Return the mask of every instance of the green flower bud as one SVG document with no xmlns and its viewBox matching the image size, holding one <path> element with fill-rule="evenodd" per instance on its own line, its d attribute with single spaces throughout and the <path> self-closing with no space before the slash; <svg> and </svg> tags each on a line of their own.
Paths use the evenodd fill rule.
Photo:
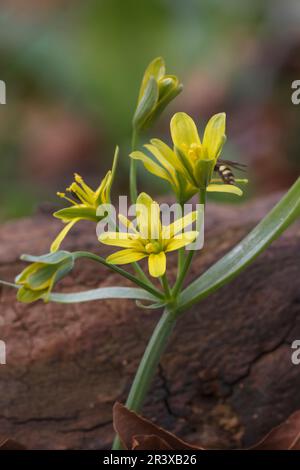
<svg viewBox="0 0 300 470">
<path fill-rule="evenodd" d="M 15 281 L 20 287 L 16 298 L 23 303 L 30 303 L 42 298 L 46 302 L 48 301 L 50 293 L 55 283 L 68 274 L 73 267 L 74 261 L 72 254 L 65 251 L 59 251 L 57 252 L 39 256 L 23 255 L 21 259 L 32 263 L 26 268 L 16 277 Z"/>
<path fill-rule="evenodd" d="M 143 78 L 136 109 L 133 120 L 133 127 L 138 130 L 144 130 L 152 124 L 171 101 L 181 92 L 182 86 L 175 75 L 165 75 L 165 64 L 163 59 L 160 57 L 155 59 L 148 65 Z"/>
</svg>

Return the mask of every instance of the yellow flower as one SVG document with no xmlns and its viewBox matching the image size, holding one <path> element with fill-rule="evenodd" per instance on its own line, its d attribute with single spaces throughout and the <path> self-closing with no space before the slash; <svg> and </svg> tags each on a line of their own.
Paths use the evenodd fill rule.
<svg viewBox="0 0 300 470">
<path fill-rule="evenodd" d="M 97 216 L 97 209 L 99 205 L 109 203 L 110 199 L 110 189 L 112 181 L 112 173 L 110 170 L 101 182 L 98 188 L 94 191 L 86 184 L 81 176 L 77 174 L 74 175 L 74 182 L 65 190 L 76 198 L 76 200 L 69 197 L 64 193 L 57 193 L 58 196 L 68 201 L 72 205 L 53 213 L 54 217 L 61 219 L 66 225 L 58 235 L 52 244 L 50 249 L 52 253 L 58 250 L 63 240 L 74 225 L 81 220 L 88 220 L 97 222 L 101 220 L 101 217 Z"/>
<path fill-rule="evenodd" d="M 149 64 L 144 74 L 139 94 L 137 106 L 133 120 L 133 126 L 137 129 L 143 129 L 149 126 L 158 116 L 164 109 L 172 99 L 176 97 L 182 90 L 182 84 L 180 84 L 178 78 L 174 75 L 167 75 L 163 58 L 158 57 Z"/>
<path fill-rule="evenodd" d="M 72 255 L 67 252 L 62 251 L 58 252 L 40 256 L 23 255 L 22 259 L 33 262 L 17 276 L 15 281 L 20 287 L 18 291 L 17 298 L 20 302 L 27 303 L 33 302 L 39 299 L 43 299 L 46 303 L 48 301 L 49 295 L 55 283 L 63 277 L 72 269 L 74 262 Z"/>
<path fill-rule="evenodd" d="M 154 160 L 140 151 L 135 151 L 130 154 L 131 158 L 142 161 L 146 169 L 155 175 L 168 181 L 171 185 L 180 202 L 186 202 L 190 197 L 198 192 L 199 188 L 204 189 L 210 192 L 221 192 L 232 193 L 238 195 L 242 195 L 241 189 L 234 185 L 224 184 L 210 184 L 215 166 L 219 157 L 226 138 L 225 133 L 225 113 L 216 114 L 211 118 L 206 126 L 202 143 L 200 139 L 197 128 L 192 118 L 185 113 L 176 113 L 173 117 L 170 124 L 172 138 L 174 146 L 173 150 L 164 143 L 158 139 L 153 139 L 144 147 L 152 154 Z"/>
<path fill-rule="evenodd" d="M 122 232 L 112 232 L 102 233 L 99 238 L 100 242 L 109 245 L 122 247 L 125 248 L 107 257 L 107 262 L 114 264 L 125 264 L 135 262 L 147 257 L 149 272 L 152 277 L 161 277 L 166 272 L 166 253 L 176 250 L 193 242 L 198 235 L 198 231 L 191 231 L 183 232 L 184 229 L 195 221 L 197 216 L 196 212 L 192 212 L 167 226 L 162 226 L 160 218 L 160 209 L 158 204 L 152 200 L 150 196 L 145 193 L 141 193 L 137 199 L 137 228 L 134 227 L 132 222 L 127 219 L 123 216 L 119 215 L 120 221 L 128 227 L 128 233 Z"/>
</svg>

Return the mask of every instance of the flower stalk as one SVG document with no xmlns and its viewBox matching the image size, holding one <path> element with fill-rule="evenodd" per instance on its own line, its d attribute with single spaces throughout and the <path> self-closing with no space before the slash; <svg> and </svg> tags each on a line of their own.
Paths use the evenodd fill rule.
<svg viewBox="0 0 300 470">
<path fill-rule="evenodd" d="M 150 339 L 143 356 L 137 371 L 128 396 L 126 403 L 127 408 L 136 412 L 139 412 L 149 389 L 162 355 L 166 348 L 169 339 L 175 326 L 177 317 L 176 310 L 169 307 L 166 307 Z M 122 447 L 119 439 L 116 435 L 112 449 L 121 451 Z"/>
<path fill-rule="evenodd" d="M 129 181 L 130 189 L 130 193 L 131 203 L 135 205 L 137 198 L 138 194 L 137 189 L 137 164 L 136 160 L 130 159 L 130 183 Z M 131 150 L 134 151 L 137 149 L 139 138 L 138 131 L 134 128 L 133 127 Z"/>
</svg>

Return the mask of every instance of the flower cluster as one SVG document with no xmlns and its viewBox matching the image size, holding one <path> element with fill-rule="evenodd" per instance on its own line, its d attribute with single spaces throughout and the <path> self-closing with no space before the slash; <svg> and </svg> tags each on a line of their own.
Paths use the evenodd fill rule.
<svg viewBox="0 0 300 470">
<path fill-rule="evenodd" d="M 118 221 L 127 227 L 127 232 L 122 232 L 118 225 L 114 231 L 101 233 L 99 240 L 102 244 L 123 248 L 111 254 L 105 259 L 93 254 L 88 255 L 123 275 L 159 298 L 171 298 L 176 296 L 180 290 L 193 256 L 192 250 L 186 255 L 185 249 L 198 239 L 202 217 L 195 211 L 166 225 L 162 223 L 159 205 L 147 194 L 142 191 L 137 197 L 137 172 L 136 161 L 140 161 L 149 172 L 169 183 L 181 207 L 194 195 L 199 194 L 199 202 L 204 205 L 206 192 L 224 192 L 241 196 L 242 192 L 233 177 L 228 184 L 220 179 L 214 179 L 213 174 L 221 164 L 218 160 L 226 139 L 225 131 L 226 119 L 225 113 L 216 114 L 208 121 L 201 139 L 195 123 L 187 113 L 178 112 L 171 118 L 170 129 L 173 144 L 172 148 L 159 139 L 154 138 L 144 145 L 145 152 L 138 145 L 138 139 L 143 131 L 151 125 L 168 104 L 172 100 L 181 92 L 182 86 L 176 76 L 167 74 L 164 60 L 159 56 L 149 64 L 143 76 L 133 120 L 133 143 L 130 155 L 130 190 L 132 202 L 136 204 L 136 224 L 121 215 Z M 119 149 L 116 147 L 112 170 L 108 171 L 96 190 L 90 187 L 79 174 L 75 174 L 73 183 L 62 193 L 57 193 L 59 197 L 67 201 L 69 205 L 57 211 L 52 215 L 62 221 L 64 226 L 51 245 L 50 254 L 40 257 L 25 256 L 26 260 L 32 262 L 15 280 L 19 288 L 18 299 L 24 302 L 29 302 L 41 299 L 47 301 L 55 283 L 69 272 L 78 256 L 59 250 L 64 239 L 75 224 L 83 219 L 97 223 L 105 217 L 99 208 L 109 203 L 112 184 L 115 176 Z M 177 281 L 171 290 L 166 276 L 167 254 L 179 249 Z M 132 264 L 136 272 L 136 277 L 116 265 Z M 146 258 L 148 262 L 149 279 L 137 262 Z M 160 278 L 163 288 L 163 292 L 157 290 L 152 283 L 151 278 Z M 192 229 L 193 222 L 197 222 L 196 230 Z"/>
</svg>

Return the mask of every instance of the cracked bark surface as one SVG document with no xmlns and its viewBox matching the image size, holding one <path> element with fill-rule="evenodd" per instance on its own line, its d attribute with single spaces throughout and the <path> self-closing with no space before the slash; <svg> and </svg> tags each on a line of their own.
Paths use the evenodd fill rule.
<svg viewBox="0 0 300 470">
<path fill-rule="evenodd" d="M 143 414 L 186 440 L 210 447 L 250 445 L 300 407 L 300 368 L 291 364 L 291 344 L 294 339 L 300 339 L 300 252 L 299 248 L 300 222 L 292 227 L 249 267 L 239 278 L 187 312 L 176 327 L 143 410 Z M 140 358 L 160 312 L 141 310 L 131 301 L 107 301 L 68 305 L 36 303 L 28 306 L 15 302 L 15 291 L 1 286 L 0 297 L 0 338 L 7 343 L 7 364 L 0 367 L 0 435 L 10 437 L 34 449 L 109 448 L 113 436 L 112 421 L 112 404 L 117 400 L 124 401 Z M 211 206 L 207 212 L 205 250 L 197 254 L 189 278 L 197 276 L 239 241 L 280 198 L 278 194 L 240 206 Z M 23 252 L 38 254 L 46 252 L 60 225 L 49 217 L 38 215 L 34 218 L 8 223 L 0 227 L 0 279 L 12 280 L 24 265 L 18 259 Z M 104 268 L 90 261 L 80 261 L 74 271 L 55 290 L 69 291 L 112 285 L 129 285 L 117 275 L 108 273 Z M 68 251 L 82 248 L 97 252 L 106 252 L 108 248 L 98 245 L 93 224 L 83 223 L 73 230 L 64 246 Z M 175 259 L 169 256 L 173 274 Z"/>
</svg>

